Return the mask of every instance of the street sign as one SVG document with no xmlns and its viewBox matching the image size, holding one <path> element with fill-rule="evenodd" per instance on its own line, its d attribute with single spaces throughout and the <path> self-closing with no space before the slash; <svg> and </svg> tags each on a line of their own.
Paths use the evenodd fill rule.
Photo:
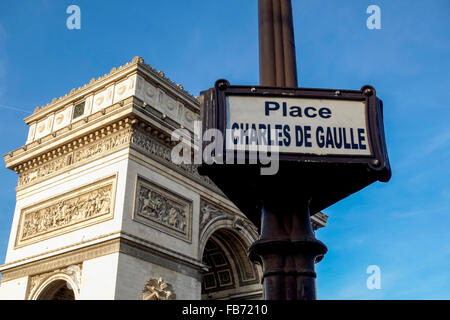
<svg viewBox="0 0 450 320">
<path fill-rule="evenodd" d="M 349 155 L 372 156 L 371 146 L 367 138 L 368 127 L 366 101 L 340 100 L 269 96 L 236 96 L 228 95 L 226 99 L 226 129 L 229 133 L 225 146 L 227 150 L 256 150 L 260 147 L 278 146 L 281 153 L 325 156 L 330 155 Z"/>
<path fill-rule="evenodd" d="M 375 89 L 367 85 L 358 90 L 313 89 L 297 88 L 281 88 L 250 86 L 231 86 L 227 80 L 218 80 L 210 93 L 209 101 L 205 101 L 207 93 L 203 93 L 205 103 L 203 110 L 203 131 L 216 127 L 223 135 L 223 153 L 238 150 L 235 154 L 235 158 L 243 157 L 248 158 L 251 153 L 263 149 L 278 153 L 280 162 L 292 161 L 307 163 L 362 163 L 367 165 L 369 169 L 377 173 L 377 180 L 386 181 L 390 179 L 390 169 L 384 137 L 382 101 L 376 97 Z"/>
</svg>

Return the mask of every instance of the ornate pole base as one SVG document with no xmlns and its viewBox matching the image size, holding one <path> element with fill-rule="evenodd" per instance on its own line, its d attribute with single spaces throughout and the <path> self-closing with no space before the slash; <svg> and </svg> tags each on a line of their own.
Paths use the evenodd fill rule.
<svg viewBox="0 0 450 320">
<path fill-rule="evenodd" d="M 316 300 L 315 263 L 321 260 L 327 251 L 327 247 L 320 241 L 315 238 L 310 221 L 309 206 L 309 200 L 298 202 L 295 211 L 285 206 L 280 208 L 283 214 L 276 214 L 271 209 L 276 205 L 267 201 L 261 206 L 262 220 L 261 236 L 250 248 L 250 259 L 261 262 L 263 267 L 263 275 L 264 295 L 266 300 Z"/>
</svg>

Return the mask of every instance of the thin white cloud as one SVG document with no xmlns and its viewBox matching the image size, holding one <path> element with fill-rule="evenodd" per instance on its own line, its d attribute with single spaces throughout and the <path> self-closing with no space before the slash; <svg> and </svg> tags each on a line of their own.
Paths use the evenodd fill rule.
<svg viewBox="0 0 450 320">
<path fill-rule="evenodd" d="M 441 150 L 446 150 L 446 146 L 450 144 L 450 129 L 447 128 L 428 138 L 423 140 L 429 141 L 429 143 L 419 145 L 413 153 L 409 152 L 407 156 L 405 155 L 403 159 L 396 166 L 397 169 L 407 168 L 421 161 L 425 158 L 429 158 L 434 152 Z"/>
<path fill-rule="evenodd" d="M 3 105 L 0 104 L 0 108 L 7 109 L 11 110 L 25 113 L 29 114 L 30 112 L 31 111 L 27 110 L 11 106 Z M 0 90 L 0 96 L 1 98 L 2 91 L 1 87 Z"/>
<path fill-rule="evenodd" d="M 450 143 L 450 129 L 446 129 L 445 131 L 441 132 L 437 135 L 434 136 L 429 144 L 424 148 L 423 153 L 425 153 L 425 155 L 429 155 L 435 151 L 440 149 Z"/>
</svg>

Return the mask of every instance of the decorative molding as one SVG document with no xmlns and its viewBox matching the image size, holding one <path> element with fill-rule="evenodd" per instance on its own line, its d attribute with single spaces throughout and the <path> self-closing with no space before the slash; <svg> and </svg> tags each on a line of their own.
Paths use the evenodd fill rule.
<svg viewBox="0 0 450 320">
<path fill-rule="evenodd" d="M 207 225 L 209 225 L 212 220 L 227 219 L 233 219 L 233 228 L 238 229 L 236 230 L 244 229 L 250 232 L 256 239 L 259 235 L 258 227 L 253 224 L 250 220 L 243 216 L 229 213 L 206 201 L 201 200 L 200 221 L 199 225 L 200 231 L 199 235 L 201 240 Z M 311 217 L 311 222 L 314 230 L 325 227 L 328 217 L 324 213 L 320 212 Z"/>
<path fill-rule="evenodd" d="M 199 272 L 203 267 L 202 262 L 194 258 L 172 250 L 170 249 L 126 233 L 115 232 L 106 235 L 69 246 L 68 246 L 25 259 L 12 262 L 2 266 L 2 283 L 27 276 L 45 273 L 63 267 L 80 263 L 84 261 L 115 253 L 123 253 L 164 267 L 187 275 L 193 277 L 199 276 Z M 87 244 L 83 247 L 48 257 L 44 257 L 30 262 L 26 262 L 31 258 L 35 258 L 71 248 L 82 244 Z M 90 242 L 113 236 L 115 235 L 119 236 L 117 238 L 106 240 L 102 242 L 93 244 L 88 244 Z"/>
<path fill-rule="evenodd" d="M 182 126 L 193 130 L 193 121 L 199 118 L 199 103 L 198 99 L 186 92 L 182 86 L 178 85 L 166 78 L 162 72 L 158 72 L 144 62 L 142 58 L 136 57 L 131 64 L 127 64 L 126 68 L 114 68 L 110 74 L 101 78 L 101 83 L 92 80 L 90 84 L 71 91 L 68 95 L 54 100 L 46 106 L 41 108 L 36 108 L 35 113 L 26 118 L 25 122 L 29 125 L 29 132 L 24 148 L 28 146 L 34 147 L 74 128 L 78 127 L 82 123 L 99 117 L 99 110 L 103 116 L 115 105 L 123 105 L 126 100 L 137 98 L 147 103 L 151 108 L 163 112 L 162 118 L 169 122 L 174 121 L 176 127 Z M 10 157 L 19 155 L 18 149 L 10 153 Z"/>
<path fill-rule="evenodd" d="M 206 201 L 201 201 L 200 220 L 200 224 L 199 226 L 200 230 L 200 234 L 202 234 L 205 229 L 205 227 L 209 222 L 218 217 L 229 217 L 230 215 Z"/>
<path fill-rule="evenodd" d="M 66 275 L 71 278 L 75 285 L 75 288 L 71 288 L 77 291 L 78 295 L 80 293 L 82 270 L 82 263 L 78 264 L 72 265 L 62 268 L 56 269 L 52 271 L 36 275 L 31 276 L 29 279 L 29 286 L 27 296 L 27 300 L 34 296 L 35 294 L 44 282 L 51 277 L 60 274 Z"/>
<path fill-rule="evenodd" d="M 88 160 L 92 161 L 97 158 L 104 157 L 107 153 L 116 151 L 122 147 L 128 145 L 131 139 L 132 131 L 131 125 L 132 119 L 127 118 L 83 137 L 77 139 L 48 153 L 40 155 L 33 159 L 14 168 L 15 171 L 20 174 L 18 183 L 19 187 L 36 183 L 53 176 L 67 167 L 72 167 L 80 165 Z"/>
<path fill-rule="evenodd" d="M 176 300 L 176 295 L 171 284 L 166 283 L 160 278 L 158 279 L 150 278 L 146 283 L 143 290 L 142 300 Z"/>
<path fill-rule="evenodd" d="M 132 59 L 132 62 L 128 62 L 124 65 L 117 67 L 112 68 L 109 73 L 102 76 L 98 78 L 91 79 L 89 83 L 82 86 L 76 89 L 74 88 L 67 94 L 63 96 L 58 98 L 54 98 L 51 102 L 41 107 L 35 107 L 34 114 L 42 112 L 63 101 L 69 99 L 82 91 L 86 91 L 96 85 L 100 82 L 129 67 L 134 65 L 138 65 L 142 67 L 153 75 L 167 84 L 173 89 L 189 97 L 194 103 L 198 100 L 188 92 L 179 84 L 177 84 L 165 76 L 164 72 L 158 71 L 146 63 L 142 57 L 137 56 Z"/>
<path fill-rule="evenodd" d="M 255 239 L 258 235 L 258 229 L 250 220 L 243 216 L 234 213 L 228 212 L 214 205 L 209 202 L 202 199 L 200 203 L 200 219 L 199 228 L 200 230 L 199 235 L 201 240 L 206 228 L 212 221 L 221 220 L 230 220 L 232 228 L 239 230 L 243 229 L 249 231 Z"/>
<path fill-rule="evenodd" d="M 95 141 L 87 146 L 74 151 L 73 156 L 73 163 L 80 162 L 87 159 L 90 159 L 99 154 L 105 153 L 108 151 L 129 143 L 132 131 L 131 127 L 112 135 L 111 136 L 99 141 Z"/>
<path fill-rule="evenodd" d="M 133 214 L 133 220 L 149 226 L 166 233 L 186 241 L 190 243 L 192 239 L 192 201 L 187 199 L 151 182 L 137 175 L 136 183 L 135 204 Z"/>
<path fill-rule="evenodd" d="M 22 188 L 30 186 L 55 176 L 67 170 L 69 170 L 100 158 L 129 146 L 142 153 L 205 186 L 217 193 L 222 195 L 222 193 L 212 181 L 207 177 L 199 174 L 196 165 L 190 164 L 174 164 L 171 160 L 171 147 L 165 144 L 170 141 L 170 137 L 156 129 L 135 118 L 125 118 L 92 133 L 84 136 L 44 154 L 38 156 L 14 167 L 14 171 L 20 174 L 18 184 L 18 188 Z"/>
<path fill-rule="evenodd" d="M 325 214 L 321 212 L 319 212 L 312 216 L 311 217 L 311 223 L 314 230 L 316 230 L 325 227 L 328 219 L 328 216 Z"/>
<path fill-rule="evenodd" d="M 241 217 L 242 216 L 236 215 L 234 219 L 233 226 L 235 229 L 240 230 L 244 229 L 250 231 L 250 232 L 254 237 L 258 237 L 259 236 L 259 232 L 258 229 L 249 219 Z"/>
<path fill-rule="evenodd" d="M 46 239 L 81 228 L 113 218 L 115 195 L 115 189 L 117 177 L 113 176 L 90 184 L 42 202 L 22 209 L 20 215 L 20 221 L 15 244 L 15 248 L 20 247 Z"/>
<path fill-rule="evenodd" d="M 207 177 L 199 174 L 196 165 L 190 164 L 173 164 L 171 157 L 171 148 L 157 141 L 149 135 L 150 134 L 140 129 L 134 129 L 131 140 L 131 147 L 157 160 L 163 164 L 181 173 L 206 186 L 221 195 L 222 193 L 212 181 Z M 152 131 L 153 136 L 157 135 L 157 132 Z"/>
<path fill-rule="evenodd" d="M 120 246 L 120 238 L 109 240 L 60 254 L 21 265 L 13 267 L 10 269 L 2 271 L 2 282 L 5 282 L 20 278 L 27 276 L 45 273 L 56 269 L 71 265 L 82 263 L 84 261 L 119 252 Z"/>
<path fill-rule="evenodd" d="M 128 233 L 122 232 L 121 235 L 121 245 L 120 252 L 160 265 L 173 270 L 180 270 L 180 266 L 183 265 L 196 270 L 204 268 L 202 261 L 197 259 L 197 257 L 190 256 L 171 249 L 166 246 L 158 244 Z M 149 257 L 147 253 L 153 256 L 157 255 L 163 258 L 167 261 L 172 261 L 175 263 L 171 266 L 161 264 L 153 259 L 146 259 Z"/>
</svg>

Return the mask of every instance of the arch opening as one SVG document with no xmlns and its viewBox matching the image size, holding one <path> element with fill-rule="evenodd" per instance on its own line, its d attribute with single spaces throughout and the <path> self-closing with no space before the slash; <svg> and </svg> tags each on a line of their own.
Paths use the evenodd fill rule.
<svg viewBox="0 0 450 320">
<path fill-rule="evenodd" d="M 259 267 L 252 263 L 248 257 L 247 252 L 249 244 L 247 244 L 243 237 L 233 230 L 223 228 L 216 231 L 210 236 L 205 245 L 203 252 L 203 263 L 208 267 L 208 271 L 203 272 L 202 277 L 202 290 L 201 294 L 202 300 L 217 300 L 222 299 L 226 300 L 239 299 L 262 299 L 262 287 L 260 281 L 260 276 L 261 272 Z"/>
<path fill-rule="evenodd" d="M 39 295 L 36 300 L 75 300 L 75 294 L 70 284 L 64 280 L 55 280 L 45 287 Z"/>
</svg>

